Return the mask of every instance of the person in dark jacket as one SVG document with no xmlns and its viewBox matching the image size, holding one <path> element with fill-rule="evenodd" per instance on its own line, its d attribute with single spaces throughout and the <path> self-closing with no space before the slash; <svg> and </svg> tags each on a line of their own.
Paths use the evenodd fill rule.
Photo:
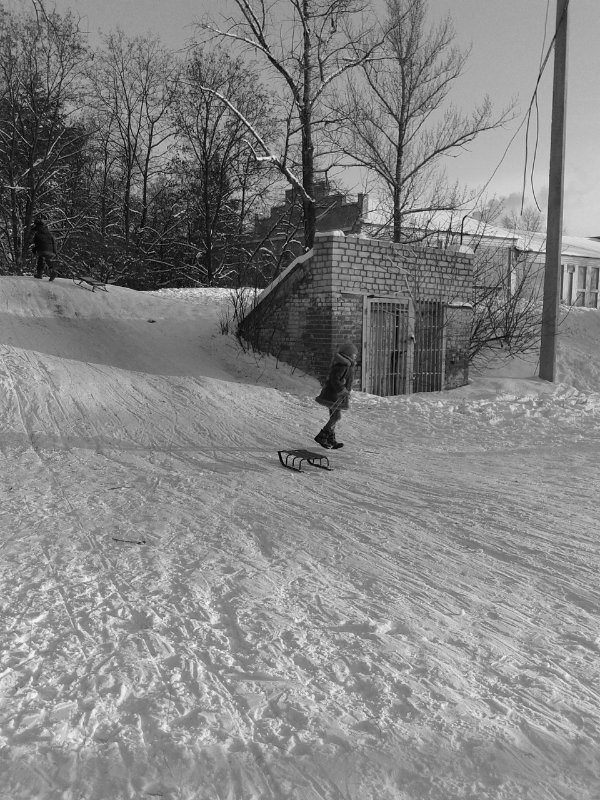
<svg viewBox="0 0 600 800">
<path fill-rule="evenodd" d="M 329 420 L 317 435 L 314 440 L 326 449 L 335 449 L 344 445 L 337 442 L 335 436 L 335 427 L 341 418 L 343 411 L 349 409 L 349 398 L 354 378 L 354 370 L 358 353 L 357 347 L 351 342 L 347 342 L 339 347 L 332 360 L 328 376 L 319 396 L 315 398 L 316 402 L 329 408 Z"/>
<path fill-rule="evenodd" d="M 49 281 L 53 281 L 56 276 L 56 272 L 54 262 L 56 255 L 56 245 L 55 238 L 46 225 L 42 218 L 38 218 L 34 221 L 33 230 L 32 252 L 37 256 L 36 272 L 35 277 L 38 279 L 42 279 L 45 263 L 48 268 Z"/>
</svg>

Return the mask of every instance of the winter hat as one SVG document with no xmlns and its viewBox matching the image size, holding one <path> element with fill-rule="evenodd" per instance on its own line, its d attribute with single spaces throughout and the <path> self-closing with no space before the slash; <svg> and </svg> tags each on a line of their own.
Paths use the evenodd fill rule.
<svg viewBox="0 0 600 800">
<path fill-rule="evenodd" d="M 358 349 L 354 343 L 348 341 L 341 345 L 338 351 L 339 353 L 350 357 L 354 357 L 358 355 Z"/>
</svg>

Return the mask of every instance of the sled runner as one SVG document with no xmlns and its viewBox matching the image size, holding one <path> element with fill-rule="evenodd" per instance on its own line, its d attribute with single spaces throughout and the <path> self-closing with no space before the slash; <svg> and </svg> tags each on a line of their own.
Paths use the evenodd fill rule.
<svg viewBox="0 0 600 800">
<path fill-rule="evenodd" d="M 332 468 L 329 463 L 327 456 L 307 450 L 301 449 L 283 450 L 278 451 L 279 460 L 284 467 L 297 471 L 302 471 L 302 466 L 303 462 L 307 462 L 312 466 L 327 470 L 332 472 Z"/>
<path fill-rule="evenodd" d="M 98 288 L 106 292 L 108 291 L 106 287 L 106 282 L 86 275 L 80 275 L 78 276 L 73 276 L 73 281 L 78 285 L 87 284 L 91 287 L 91 291 L 95 291 L 95 288 Z"/>
</svg>

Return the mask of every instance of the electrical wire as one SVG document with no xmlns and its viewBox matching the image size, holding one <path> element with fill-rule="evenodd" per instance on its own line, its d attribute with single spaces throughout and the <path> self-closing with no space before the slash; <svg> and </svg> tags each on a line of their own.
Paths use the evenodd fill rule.
<svg viewBox="0 0 600 800">
<path fill-rule="evenodd" d="M 559 28 L 567 12 L 570 0 L 567 0 L 562 16 L 557 25 L 553 36 L 544 56 L 540 60 L 540 65 L 538 70 L 538 74 L 530 102 L 523 118 L 504 150 L 499 161 L 486 182 L 476 197 L 475 202 L 480 199 L 494 178 L 504 161 L 515 140 L 526 123 L 527 123 L 526 131 L 528 132 L 533 107 L 535 105 L 538 110 L 538 119 L 539 121 L 538 94 L 539 86 L 554 46 Z M 525 147 L 524 186 L 526 180 L 528 155 L 527 136 L 526 138 Z M 533 182 L 533 170 L 539 137 L 539 125 L 534 150 L 534 158 L 532 166 L 531 179 Z M 549 10 L 549 4 L 550 0 L 547 0 L 546 17 L 545 29 L 546 31 Z M 546 32 L 544 34 L 544 44 L 546 37 Z"/>
<path fill-rule="evenodd" d="M 535 144 L 530 174 L 530 182 L 533 198 L 538 211 L 542 211 L 537 200 L 534 183 L 534 175 L 537 152 L 539 141 L 539 105 L 537 97 L 537 85 L 534 93 L 536 114 L 535 126 L 536 134 Z M 529 131 L 531 115 L 531 104 L 527 116 L 527 125 L 525 139 L 525 158 L 523 176 L 523 184 L 521 202 L 521 216 L 524 210 L 526 186 L 526 175 L 528 159 L 528 153 Z M 544 34 L 541 48 L 539 70 L 541 76 L 544 66 L 544 59 L 543 55 L 546 43 L 547 35 L 550 4 L 550 0 L 547 0 L 544 27 Z"/>
</svg>

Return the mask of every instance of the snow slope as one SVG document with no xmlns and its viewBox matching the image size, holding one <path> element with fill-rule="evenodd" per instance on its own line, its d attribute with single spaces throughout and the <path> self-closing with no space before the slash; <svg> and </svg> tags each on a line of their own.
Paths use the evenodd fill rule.
<svg viewBox="0 0 600 800">
<path fill-rule="evenodd" d="M 227 292 L 203 290 L 142 294 L 114 287 L 94 293 L 65 280 L 1 277 L 0 287 L 0 800 L 473 800 L 597 800 L 600 796 L 600 607 L 598 532 L 600 372 L 598 311 L 573 310 L 561 327 L 560 384 L 551 385 L 502 369 L 455 392 L 388 399 L 356 393 L 339 431 L 346 448 L 330 456 L 336 471 L 292 473 L 278 465 L 278 446 L 307 447 L 323 421 L 323 409 L 314 403 L 316 381 L 268 358 L 256 359 L 218 332 Z"/>
</svg>

